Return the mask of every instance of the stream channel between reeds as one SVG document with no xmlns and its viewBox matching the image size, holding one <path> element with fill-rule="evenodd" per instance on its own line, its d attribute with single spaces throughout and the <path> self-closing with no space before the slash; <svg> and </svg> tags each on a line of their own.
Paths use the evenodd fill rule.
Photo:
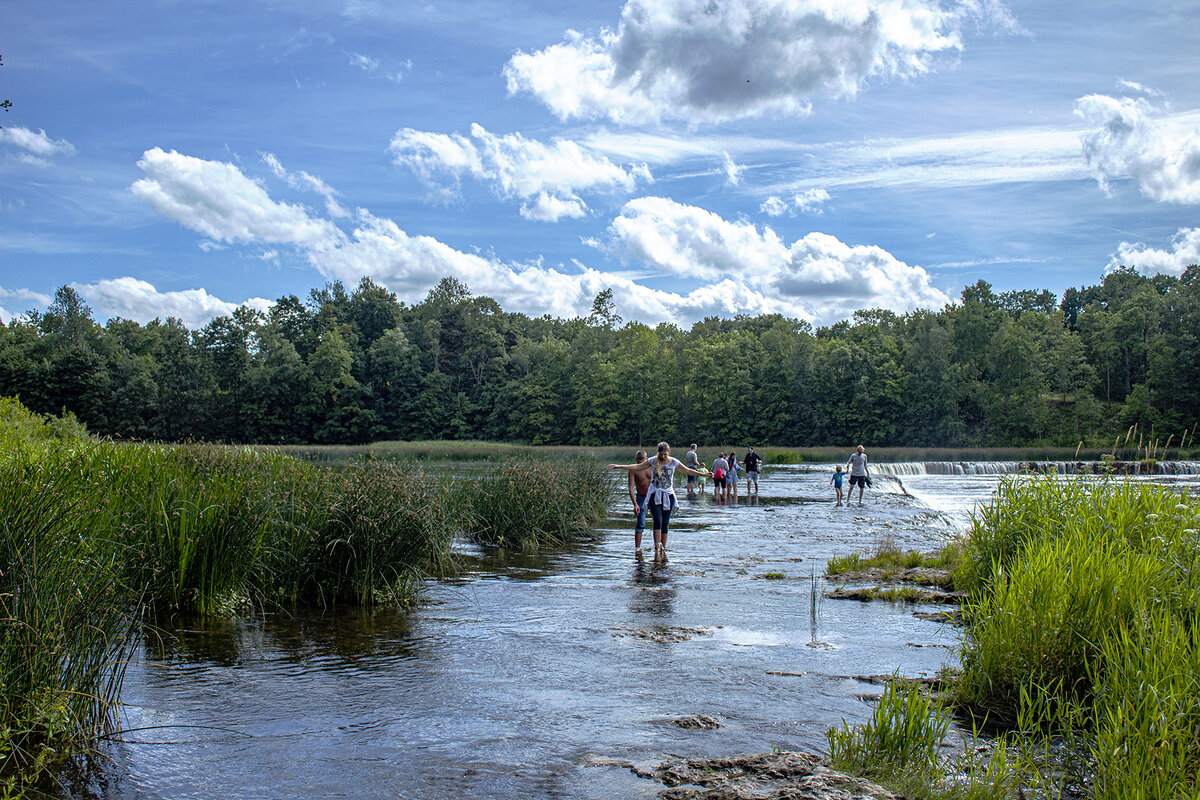
<svg viewBox="0 0 1200 800">
<path fill-rule="evenodd" d="M 966 525 L 975 502 L 987 502 L 1000 477 L 990 469 L 971 474 L 878 474 L 862 505 L 834 506 L 830 466 L 768 467 L 758 496 L 722 506 L 708 493 L 690 498 L 679 481 L 680 510 L 672 521 L 668 564 L 654 566 L 648 530 L 642 558 L 635 558 L 629 502 L 623 492 L 594 536 L 568 547 L 529 555 L 458 545 L 459 575 L 429 582 L 419 606 L 407 612 L 343 612 L 297 616 L 275 613 L 172 630 L 162 643 L 148 644 L 127 671 L 121 717 L 124 739 L 105 748 L 111 762 L 85 791 L 69 794 L 120 800 L 159 798 L 652 798 L 664 787 L 636 776 L 619 762 L 655 763 L 667 756 L 702 757 L 792 749 L 823 752 L 830 726 L 867 721 L 880 688 L 858 677 L 876 675 L 930 676 L 957 659 L 958 629 L 915 616 L 941 607 L 820 599 L 836 582 L 821 579 L 830 556 L 872 550 L 885 538 L 903 549 L 933 550 Z M 720 728 L 681 728 L 678 718 L 712 716 Z M 1194 474 L 1169 479 L 1196 485 Z"/>
</svg>

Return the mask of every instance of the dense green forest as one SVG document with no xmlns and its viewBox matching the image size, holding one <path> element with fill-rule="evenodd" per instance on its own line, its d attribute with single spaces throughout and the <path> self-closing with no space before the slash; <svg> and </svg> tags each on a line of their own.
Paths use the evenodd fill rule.
<svg viewBox="0 0 1200 800">
<path fill-rule="evenodd" d="M 994 292 L 984 280 L 962 289 L 961 300 L 940 310 L 898 314 L 879 309 L 856 312 L 853 319 L 822 328 L 778 315 L 701 320 L 690 328 L 622 322 L 607 291 L 596 296 L 590 316 L 567 320 L 511 313 L 450 277 L 411 307 L 366 278 L 352 291 L 335 282 L 301 299 L 283 296 L 265 313 L 244 307 L 193 332 L 174 319 L 146 324 L 116 318 L 101 326 L 72 287 L 59 289 L 51 306 L 0 325 L 0 391 L 43 413 L 73 412 L 93 432 L 122 438 L 270 443 L 358 443 L 377 440 L 480 439 L 547 444 L 634 444 L 666 440 L 803 446 L 858 442 L 873 446 L 1110 446 L 1136 422 L 1144 435 L 1179 443 L 1200 415 L 1200 268 L 1192 267 L 1181 277 L 1145 277 L 1128 268 L 1111 272 L 1098 285 L 1066 290 L 1061 300 L 1049 291 Z"/>
</svg>

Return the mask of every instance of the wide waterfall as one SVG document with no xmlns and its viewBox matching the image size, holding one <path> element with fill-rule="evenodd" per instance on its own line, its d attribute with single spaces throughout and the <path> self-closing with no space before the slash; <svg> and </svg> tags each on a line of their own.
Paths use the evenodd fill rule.
<svg viewBox="0 0 1200 800">
<path fill-rule="evenodd" d="M 1044 474 L 1076 474 L 1099 475 L 1107 473 L 1122 475 L 1200 475 L 1200 461 L 1117 461 L 1101 460 L 1101 461 L 951 461 L 925 462 L 877 463 L 871 465 L 871 470 L 879 474 L 898 475 L 994 475 L 1031 473 Z"/>
</svg>

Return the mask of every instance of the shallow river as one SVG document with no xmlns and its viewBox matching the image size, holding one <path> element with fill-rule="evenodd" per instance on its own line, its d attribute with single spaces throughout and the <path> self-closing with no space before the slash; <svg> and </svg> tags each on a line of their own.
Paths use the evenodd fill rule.
<svg viewBox="0 0 1200 800">
<path fill-rule="evenodd" d="M 934 549 L 966 523 L 974 503 L 991 497 L 998 475 L 879 475 L 862 505 L 834 506 L 829 467 L 768 467 L 759 497 L 719 506 L 709 494 L 687 499 L 680 483 L 681 510 L 672 521 L 668 565 L 652 565 L 648 530 L 644 558 L 635 557 L 628 503 L 619 503 L 590 541 L 532 557 L 463 548 L 463 572 L 454 580 L 429 582 L 423 604 L 413 612 L 292 618 L 279 615 L 174 632 L 177 638 L 147 650 L 129 669 L 123 694 L 125 741 L 112 747 L 113 765 L 96 791 L 105 798 L 650 798 L 663 788 L 607 761 L 655 762 L 665 755 L 704 756 L 786 749 L 823 750 L 828 727 L 867 720 L 877 688 L 854 677 L 877 674 L 932 675 L 944 664 L 956 662 L 957 630 L 913 616 L 937 608 L 818 599 L 814 615 L 813 592 L 828 588 L 820 578 L 829 556 L 871 549 L 886 537 L 903 548 Z M 720 720 L 717 730 L 682 729 L 675 718 L 703 714 Z"/>
</svg>

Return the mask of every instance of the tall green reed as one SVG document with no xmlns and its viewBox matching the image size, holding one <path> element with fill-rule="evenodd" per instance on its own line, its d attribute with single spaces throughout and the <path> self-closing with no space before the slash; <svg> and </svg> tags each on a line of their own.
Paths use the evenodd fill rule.
<svg viewBox="0 0 1200 800">
<path fill-rule="evenodd" d="M 894 675 L 876 704 L 872 719 L 867 723 L 855 726 L 844 723 L 842 727 L 830 729 L 827 734 L 829 760 L 836 766 L 866 775 L 889 775 L 900 771 L 932 777 L 938 764 L 938 749 L 950 725 L 950 712 L 941 698 L 934 698 L 914 682 L 904 681 Z"/>
<path fill-rule="evenodd" d="M 1096 737 L 1092 751 L 1099 779 L 1095 795 L 1098 800 L 1130 800 L 1147 797 L 1160 798 L 1193 797 L 1200 795 L 1200 644 L 1194 619 L 1185 623 L 1162 608 L 1155 608 L 1108 633 L 1102 645 L 1103 657 L 1089 665 L 1090 677 L 1097 690 L 1091 713 Z"/>
<path fill-rule="evenodd" d="M 460 480 L 456 486 L 458 509 L 468 535 L 480 542 L 532 551 L 544 546 L 565 543 L 586 530 L 605 515 L 614 488 L 608 473 L 598 463 L 581 459 L 537 459 L 518 457 L 507 461 L 490 473 L 474 479 Z"/>
<path fill-rule="evenodd" d="M 1039 479 L 1005 483 L 996 502 L 977 518 L 969 543 L 972 590 L 957 700 L 1021 719 L 1022 709 L 1041 708 L 1032 736 L 1069 734 L 1088 753 L 1083 769 L 1097 772 L 1096 798 L 1195 797 L 1200 766 L 1200 653 L 1197 642 L 1200 590 L 1200 542 L 1197 538 L 1198 507 L 1187 495 L 1166 487 L 1111 480 L 1094 483 Z"/>
<path fill-rule="evenodd" d="M 313 510 L 322 515 L 319 526 L 311 523 L 292 532 L 300 546 L 289 561 L 280 564 L 279 573 L 286 576 L 291 597 L 313 597 L 327 603 L 348 599 L 363 605 L 397 601 L 405 605 L 426 573 L 446 571 L 449 565 L 449 544 L 456 518 L 448 482 L 414 469 L 383 463 L 321 471 L 321 490 Z"/>
<path fill-rule="evenodd" d="M 0 625 L 4 633 L 0 653 L 0 777 L 11 785 L 36 785 L 71 751 L 111 726 L 126 658 L 133 646 L 138 621 L 138 592 L 124 581 L 123 552 L 106 534 L 102 514 L 78 495 L 72 476 L 37 458 L 9 450 L 0 461 Z"/>
</svg>

